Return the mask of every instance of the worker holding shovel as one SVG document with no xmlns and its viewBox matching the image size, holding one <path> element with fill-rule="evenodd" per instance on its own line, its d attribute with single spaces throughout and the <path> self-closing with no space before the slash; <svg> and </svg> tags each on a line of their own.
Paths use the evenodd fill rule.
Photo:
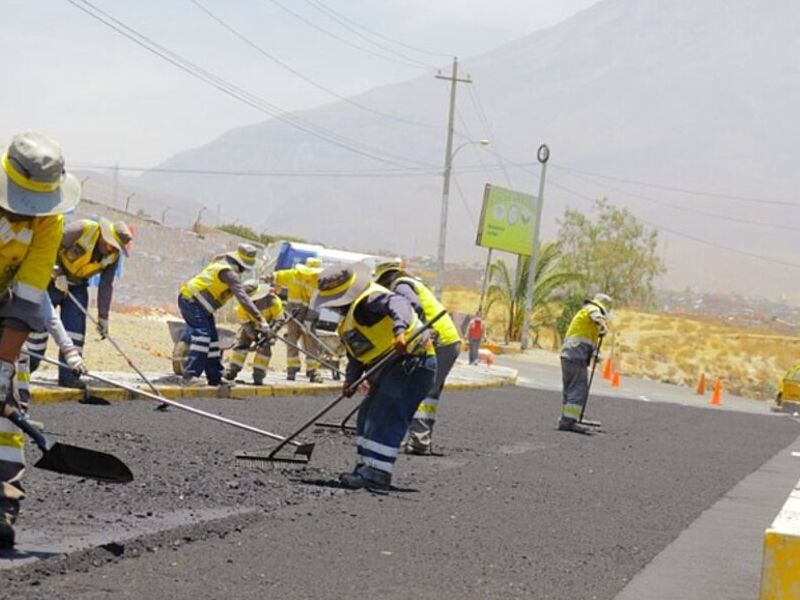
<svg viewBox="0 0 800 600">
<path fill-rule="evenodd" d="M 591 365 L 602 338 L 607 332 L 607 320 L 612 302 L 611 296 L 598 292 L 592 299 L 585 300 L 583 306 L 575 315 L 569 325 L 560 354 L 562 369 L 563 393 L 562 414 L 558 423 L 558 430 L 580 433 L 589 433 L 587 427 L 580 424 L 589 393 L 587 367 Z"/>
<path fill-rule="evenodd" d="M 319 274 L 318 289 L 311 302 L 312 310 L 328 308 L 341 314 L 343 318 L 337 331 L 347 352 L 348 360 L 342 394 L 353 395 L 358 387 L 353 385 L 363 373 L 392 353 L 397 353 L 370 381 L 369 392 L 360 405 L 357 421 L 357 463 L 354 471 L 340 475 L 341 484 L 351 489 L 366 488 L 388 489 L 391 483 L 393 468 L 400 445 L 419 405 L 432 387 L 436 372 L 436 354 L 427 331 L 409 343 L 416 330 L 422 328 L 422 322 L 417 316 L 408 300 L 371 281 L 370 268 L 361 262 L 346 266 L 331 266 Z"/>
<path fill-rule="evenodd" d="M 61 148 L 55 141 L 39 133 L 27 132 L 14 137 L 0 160 L 0 344 L 0 399 L 3 417 L 18 415 L 18 403 L 12 384 L 21 349 L 31 331 L 44 332 L 46 327 L 42 306 L 63 232 L 63 213 L 74 208 L 80 200 L 81 186 L 75 177 L 66 173 Z M 8 548 L 14 546 L 15 536 L 13 526 L 19 511 L 20 501 L 24 496 L 20 482 L 24 472 L 24 442 L 21 431 L 4 417 L 0 425 L 0 547 Z"/>
</svg>

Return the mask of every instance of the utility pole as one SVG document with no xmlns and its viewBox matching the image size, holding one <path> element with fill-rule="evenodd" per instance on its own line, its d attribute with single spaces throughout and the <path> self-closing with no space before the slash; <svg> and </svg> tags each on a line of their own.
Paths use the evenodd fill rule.
<svg viewBox="0 0 800 600">
<path fill-rule="evenodd" d="M 438 73 L 435 78 L 450 81 L 451 85 L 449 108 L 448 125 L 443 178 L 443 186 L 438 246 L 436 278 L 434 288 L 434 294 L 441 299 L 443 291 L 445 264 L 445 254 L 447 227 L 449 191 L 453 155 L 452 149 L 457 83 L 472 83 L 470 76 L 460 78 L 458 72 L 458 59 L 454 56 L 451 75 L 447 76 Z"/>
<path fill-rule="evenodd" d="M 524 312 L 522 328 L 520 339 L 520 346 L 522 350 L 527 349 L 529 344 L 529 334 L 530 316 L 533 309 L 533 294 L 539 249 L 539 234 L 543 202 L 547 163 L 550 156 L 549 146 L 542 144 L 537 151 L 537 158 L 541 165 L 541 170 L 535 218 L 533 229 L 533 244 L 526 285 L 526 293 L 524 299 Z"/>
</svg>

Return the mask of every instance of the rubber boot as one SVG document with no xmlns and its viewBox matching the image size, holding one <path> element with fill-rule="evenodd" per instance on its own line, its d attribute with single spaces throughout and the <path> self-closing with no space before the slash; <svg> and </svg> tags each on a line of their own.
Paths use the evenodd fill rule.
<svg viewBox="0 0 800 600">
<path fill-rule="evenodd" d="M 323 383 L 324 380 L 321 374 L 316 370 L 312 370 L 307 373 L 308 380 L 312 383 Z"/>
<path fill-rule="evenodd" d="M 345 487 L 351 489 L 389 489 L 391 486 L 391 474 L 365 465 L 360 465 L 352 472 L 340 474 L 339 479 L 340 483 Z"/>
<path fill-rule="evenodd" d="M 558 426 L 558 431 L 570 431 L 575 433 L 586 434 L 590 433 L 589 428 L 579 424 L 576 420 L 572 419 L 567 419 L 563 417 L 559 419 Z"/>
</svg>

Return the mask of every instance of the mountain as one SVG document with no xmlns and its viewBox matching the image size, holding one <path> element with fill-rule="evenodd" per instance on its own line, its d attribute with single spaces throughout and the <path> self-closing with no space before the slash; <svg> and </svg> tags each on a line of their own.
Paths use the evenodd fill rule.
<svg viewBox="0 0 800 600">
<path fill-rule="evenodd" d="M 458 87 L 457 146 L 469 139 L 491 138 L 493 151 L 529 166 L 526 171 L 506 164 L 507 178 L 494 155 L 471 146 L 461 149 L 456 158 L 450 200 L 448 259 L 481 258 L 483 251 L 474 247 L 475 225 L 485 181 L 535 193 L 538 188 L 537 146 L 544 141 L 551 147 L 543 219 L 544 238 L 553 238 L 566 205 L 589 211 L 592 198 L 604 197 L 629 208 L 644 222 L 661 228 L 669 270 L 663 285 L 772 296 L 783 294 L 800 303 L 800 290 L 788 283 L 800 273 L 800 263 L 794 243 L 800 220 L 795 191 L 800 185 L 794 142 L 800 138 L 800 120 L 794 115 L 800 99 L 800 4 L 794 0 L 604 0 L 558 25 L 462 62 L 463 71 L 471 75 L 480 100 L 464 84 Z M 392 248 L 407 254 L 436 254 L 442 177 L 433 173 L 367 177 L 370 170 L 443 164 L 448 84 L 428 74 L 410 81 L 374 89 L 352 100 L 406 121 L 391 120 L 340 101 L 294 115 L 391 155 L 387 165 L 335 146 L 274 119 L 232 130 L 203 146 L 176 155 L 159 166 L 166 169 L 260 171 L 359 170 L 361 177 L 224 177 L 154 171 L 142 175 L 138 184 L 203 203 L 258 229 L 286 233 L 357 249 Z M 653 182 L 670 189 L 646 187 L 619 180 Z M 487 133 L 477 106 L 485 108 L 491 127 Z M 713 191 L 721 196 L 686 193 L 677 190 Z"/>
</svg>

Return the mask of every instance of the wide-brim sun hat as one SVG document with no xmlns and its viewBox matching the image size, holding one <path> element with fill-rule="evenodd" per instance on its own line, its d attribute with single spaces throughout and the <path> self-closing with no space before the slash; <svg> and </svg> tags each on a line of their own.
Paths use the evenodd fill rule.
<svg viewBox="0 0 800 600">
<path fill-rule="evenodd" d="M 236 251 L 226 253 L 226 255 L 246 270 L 251 269 L 255 266 L 258 252 L 257 248 L 250 244 L 243 243 L 238 246 Z"/>
<path fill-rule="evenodd" d="M 35 132 L 26 132 L 15 136 L 0 158 L 0 207 L 12 213 L 25 216 L 43 216 L 61 214 L 74 209 L 81 199 L 81 185 L 77 178 L 65 171 L 63 155 L 59 144 L 45 135 Z"/>
<path fill-rule="evenodd" d="M 102 239 L 108 244 L 112 246 L 117 250 L 123 253 L 126 257 L 129 256 L 128 244 L 132 241 L 133 237 L 127 225 L 121 222 L 113 223 L 109 220 L 102 217 L 99 221 Z"/>
<path fill-rule="evenodd" d="M 320 273 L 318 280 L 318 290 L 311 299 L 311 308 L 316 311 L 325 308 L 336 308 L 350 304 L 371 285 L 371 270 L 368 265 L 359 262 L 348 265 L 335 265 L 327 268 Z"/>
<path fill-rule="evenodd" d="M 260 283 L 254 291 L 248 294 L 252 301 L 255 302 L 264 298 L 269 295 L 272 291 L 272 287 L 265 283 Z"/>
<path fill-rule="evenodd" d="M 383 276 L 385 274 L 392 271 L 397 271 L 402 269 L 402 262 L 398 259 L 394 259 L 394 260 L 383 262 L 379 264 L 375 267 L 374 274 L 376 280 Z"/>
</svg>

